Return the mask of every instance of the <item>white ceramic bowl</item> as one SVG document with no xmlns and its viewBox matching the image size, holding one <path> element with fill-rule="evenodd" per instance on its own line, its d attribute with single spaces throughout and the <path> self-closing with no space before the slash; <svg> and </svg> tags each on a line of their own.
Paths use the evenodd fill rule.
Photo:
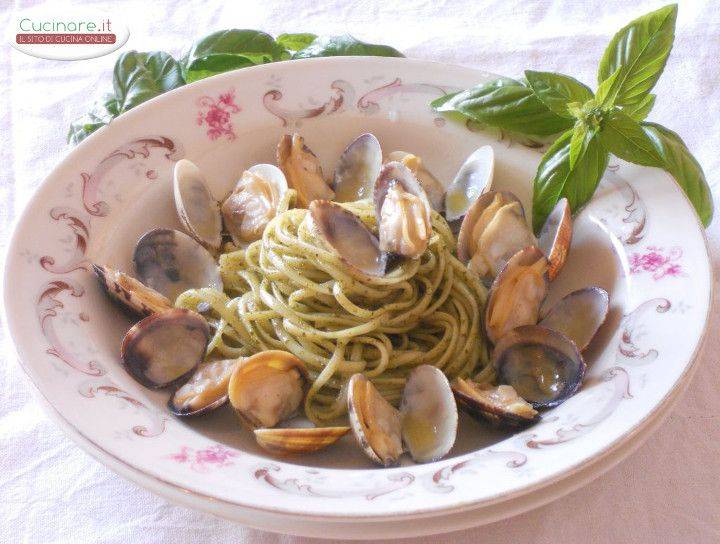
<svg viewBox="0 0 720 544">
<path fill-rule="evenodd" d="M 364 538 L 429 534 L 488 522 L 533 507 L 589 481 L 627 454 L 657 425 L 688 378 L 707 322 L 712 279 L 703 231 L 688 201 L 667 173 L 613 161 L 594 199 L 576 218 L 572 248 L 565 268 L 552 287 L 552 298 L 590 284 L 603 286 L 611 295 L 611 315 L 587 354 L 590 367 L 583 389 L 563 405 L 544 414 L 541 423 L 515 435 L 498 433 L 465 418 L 455 450 L 442 462 L 385 469 L 372 468 L 348 436 L 338 447 L 313 456 L 282 460 L 266 457 L 226 410 L 192 421 L 178 421 L 166 410 L 167 393 L 148 391 L 128 376 L 119 364 L 119 343 L 129 323 L 106 299 L 87 270 L 91 260 L 131 271 L 131 250 L 140 233 L 155 226 L 178 226 L 170 193 L 173 162 L 186 156 L 206 171 L 216 197 L 227 193 L 243 169 L 257 162 L 273 162 L 275 144 L 284 132 L 300 131 L 330 173 L 344 145 L 363 131 L 377 134 L 385 151 L 401 149 L 420 155 L 439 179 L 449 180 L 468 153 L 486 142 L 495 147 L 497 186 L 515 191 L 529 209 L 532 181 L 540 151 L 438 116 L 427 106 L 430 100 L 446 92 L 475 84 L 491 76 L 471 69 L 410 60 L 355 57 L 286 62 L 228 73 L 179 89 L 132 110 L 78 146 L 47 178 L 19 220 L 9 251 L 3 288 L 7 321 L 23 367 L 68 433 L 101 461 L 133 481 L 174 500 L 267 530 L 329 537 Z"/>
</svg>

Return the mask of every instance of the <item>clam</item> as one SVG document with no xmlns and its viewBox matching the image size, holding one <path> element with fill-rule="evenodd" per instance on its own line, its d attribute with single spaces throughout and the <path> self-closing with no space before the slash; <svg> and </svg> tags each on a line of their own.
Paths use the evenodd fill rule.
<svg viewBox="0 0 720 544">
<path fill-rule="evenodd" d="M 210 253 L 193 239 L 180 231 L 162 228 L 150 230 L 140 237 L 136 246 L 133 257 L 138 277 L 142 283 L 154 289 L 174 302 L 178 295 L 189 289 L 207 287 L 222 290 L 222 282 L 216 262 Z"/>
<path fill-rule="evenodd" d="M 229 400 L 242 422 L 251 429 L 272 427 L 294 415 L 303 401 L 309 380 L 307 371 L 301 360 L 288 352 L 276 350 L 270 350 L 258 353 L 237 365 L 230 378 L 228 389 Z"/>
<path fill-rule="evenodd" d="M 448 380 L 441 370 L 436 367 L 422 364 L 411 372 L 405 385 L 400 409 L 402 438 L 407 450 L 415 462 L 429 462 L 439 460 L 447 454 L 455 443 L 458 421 L 457 406 Z"/>
<path fill-rule="evenodd" d="M 403 451 L 401 429 L 401 416 L 399 411 L 386 401 L 369 380 L 363 374 L 354 374 L 349 381 L 347 401 L 350 425 L 358 443 L 367 456 L 375 462 L 386 467 L 396 464 Z"/>
<path fill-rule="evenodd" d="M 225 227 L 236 245 L 243 246 L 261 238 L 264 230 L 269 221 L 275 217 L 280 203 L 288 188 L 285 176 L 278 167 L 268 164 L 258 164 L 243 172 L 233 191 L 223 203 L 221 209 Z"/>
<path fill-rule="evenodd" d="M 382 166 L 382 153 L 380 145 L 374 134 L 366 133 L 358 137 L 346 147 L 340 158 L 334 174 L 333 188 L 335 192 L 335 200 L 341 202 L 353 201 L 372 197 L 373 186 Z"/>
<path fill-rule="evenodd" d="M 571 292 L 553 306 L 540 320 L 539 325 L 562 333 L 574 342 L 581 351 L 585 349 L 607 317 L 609 306 L 609 297 L 607 292 L 599 287 L 588 287 Z"/>
<path fill-rule="evenodd" d="M 536 241 L 526 221 L 522 205 L 512 193 L 490 191 L 480 196 L 468 210 L 462 222 L 458 238 L 457 253 L 459 259 L 484 279 L 489 282 L 498 274 L 510 257 L 525 247 L 536 245 Z"/>
<path fill-rule="evenodd" d="M 194 239 L 204 246 L 214 251 L 218 250 L 221 244 L 222 221 L 217 201 L 213 198 L 202 173 L 196 165 L 187 159 L 181 159 L 175 164 L 174 171 L 173 187 L 176 209 L 180 220 L 183 226 Z"/>
<path fill-rule="evenodd" d="M 464 216 L 472 205 L 481 195 L 491 189 L 494 172 L 494 152 L 492 146 L 486 145 L 477 149 L 468 157 L 459 170 L 446 192 L 444 205 L 446 218 L 448 222 L 456 221 Z"/>
<path fill-rule="evenodd" d="M 425 251 L 432 231 L 431 227 L 430 204 L 425 192 L 408 167 L 398 162 L 388 162 L 382 169 L 375 184 L 373 194 L 381 250 L 392 254 L 415 258 L 419 257 Z"/>
<path fill-rule="evenodd" d="M 336 203 L 324 200 L 315 200 L 310 204 L 309 213 L 313 226 L 338 256 L 347 264 L 354 269 L 364 274 L 372 276 L 381 276 L 385 273 L 386 265 L 386 256 L 380 249 L 378 241 L 374 235 L 357 216 Z"/>
<path fill-rule="evenodd" d="M 494 343 L 498 342 L 504 335 L 516 327 L 523 325 L 535 325 L 538 320 L 539 311 L 547 293 L 547 281 L 545 276 L 548 266 L 547 260 L 540 250 L 535 247 L 529 247 L 520 251 L 511 258 L 492 284 L 488 297 L 485 320 L 486 331 L 489 339 Z"/>
<path fill-rule="evenodd" d="M 445 203 L 444 204 L 445 189 L 443 185 L 425 166 L 421 158 L 413 154 L 402 151 L 393 151 L 387 155 L 387 161 L 397 161 L 407 166 L 414 175 L 424 190 L 433 209 L 439 212 L 443 211 Z"/>
<path fill-rule="evenodd" d="M 173 385 L 187 378 L 203 360 L 210 335 L 209 327 L 205 319 L 198 314 L 189 310 L 174 308 L 150 315 L 133 326 L 124 337 L 121 347 L 121 358 L 126 369 L 140 383 L 148 387 L 157 389 Z"/>
<path fill-rule="evenodd" d="M 335 427 L 297 428 L 263 428 L 254 430 L 254 434 L 259 445 L 271 453 L 280 454 L 294 454 L 315 452 L 336 442 L 350 431 L 350 427 L 343 426 Z"/>
<path fill-rule="evenodd" d="M 304 143 L 304 139 L 296 133 L 291 136 L 284 134 L 277 148 L 277 164 L 284 174 L 290 187 L 297 191 L 298 204 L 302 207 L 307 207 L 313 200 L 320 199 L 332 200 L 335 194 L 323 177 L 322 170 L 318 159 Z"/>
<path fill-rule="evenodd" d="M 165 310 L 172 308 L 172 304 L 166 297 L 132 277 L 118 270 L 96 264 L 92 264 L 93 270 L 105 292 L 117 303 L 133 313 L 144 317 Z"/>
<path fill-rule="evenodd" d="M 586 365 L 576 345 L 562 333 L 536 325 L 519 326 L 509 332 L 496 344 L 493 354 L 493 363 L 500 382 L 512 386 L 517 393 L 535 408 L 547 408 L 559 405 L 576 392 L 582 381 L 585 371 Z"/>
<path fill-rule="evenodd" d="M 228 386 L 231 374 L 238 363 L 238 359 L 227 359 L 202 363 L 195 371 L 187 382 L 175 391 L 167 403 L 169 408 L 176 416 L 193 416 L 206 413 L 223 405 L 228 400 Z"/>
<path fill-rule="evenodd" d="M 520 427 L 536 422 L 540 419 L 538 412 L 526 401 L 520 397 L 512 386 L 506 385 L 493 386 L 485 384 L 481 385 L 476 383 L 469 379 L 458 378 L 453 382 L 452 387 L 456 399 L 459 405 L 472 415 L 476 417 L 485 419 L 495 426 Z"/>
<path fill-rule="evenodd" d="M 548 278 L 551 282 L 556 277 L 564 265 L 571 242 L 572 236 L 572 221 L 570 208 L 566 198 L 562 198 L 558 202 L 549 215 L 540 232 L 538 240 L 538 246 L 547 257 L 550 264 L 548 271 Z"/>
</svg>

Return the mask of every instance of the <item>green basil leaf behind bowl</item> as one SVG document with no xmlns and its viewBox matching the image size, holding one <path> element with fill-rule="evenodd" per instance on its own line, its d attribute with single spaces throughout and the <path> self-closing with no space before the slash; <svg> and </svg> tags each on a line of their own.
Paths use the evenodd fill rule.
<svg viewBox="0 0 720 544">
<path fill-rule="evenodd" d="M 281 60 L 287 56 L 287 51 L 270 35 L 261 31 L 244 29 L 230 29 L 215 32 L 208 35 L 195 42 L 183 58 L 181 62 L 184 77 L 188 83 L 214 75 L 235 69 Z"/>
<path fill-rule="evenodd" d="M 570 148 L 573 131 L 569 129 L 558 138 L 543 156 L 538 168 L 534 182 L 532 217 L 534 231 L 538 232 L 559 199 L 563 197 L 567 198 L 571 209 L 575 213 L 591 199 L 607 166 L 609 155 L 592 132 L 585 132 L 586 142 L 572 169 L 570 165 Z"/>
<path fill-rule="evenodd" d="M 363 42 L 348 34 L 337 36 L 321 36 L 317 38 L 309 45 L 303 49 L 295 53 L 292 58 L 297 59 L 320 57 L 339 56 L 373 56 L 396 57 L 405 57 L 402 53 L 390 46 Z"/>
<path fill-rule="evenodd" d="M 67 138 L 68 143 L 75 145 L 79 143 L 100 128 L 106 125 L 119 114 L 118 107 L 118 102 L 113 93 L 107 93 L 104 98 L 96 103 L 91 111 L 79 119 L 71 123 L 68 133 Z"/>
<path fill-rule="evenodd" d="M 533 90 L 521 82 L 508 78 L 499 78 L 471 88 L 449 97 L 445 96 L 435 100 L 432 104 L 437 112 L 458 112 L 480 123 L 527 136 L 547 136 L 559 133 L 573 126 L 573 120 L 556 115 L 534 94 Z"/>
<path fill-rule="evenodd" d="M 628 106 L 641 102 L 654 86 L 663 71 L 674 41 L 674 34 L 678 7 L 673 4 L 644 15 L 630 22 L 615 35 L 606 49 L 601 60 L 598 72 L 598 83 L 601 83 L 620 68 L 620 73 L 614 84 L 616 91 L 618 105 Z"/>
<path fill-rule="evenodd" d="M 121 114 L 138 105 L 165 92 L 184 85 L 185 81 L 182 76 L 179 64 L 171 55 L 161 51 L 151 52 L 144 52 L 130 51 L 121 55 L 115 65 L 113 76 L 113 85 L 115 97 L 117 101 L 117 114 Z"/>
<path fill-rule="evenodd" d="M 702 168 L 678 134 L 656 123 L 642 123 L 643 129 L 655 146 L 662 160 L 659 166 L 667 171 L 676 181 L 686 194 L 688 198 L 695 208 L 704 226 L 708 227 L 713 218 L 714 206 L 710 189 Z"/>
<path fill-rule="evenodd" d="M 277 43 L 282 47 L 291 52 L 297 52 L 309 46 L 317 37 L 317 35 L 310 33 L 287 33 L 279 35 L 276 39 Z"/>
<path fill-rule="evenodd" d="M 584 103 L 593 98 L 593 93 L 591 89 L 576 79 L 559 73 L 545 72 L 526 70 L 525 75 L 528 82 L 535 94 L 550 110 L 559 115 L 570 118 L 574 117 L 568 111 L 567 104 L 574 102 Z"/>
<path fill-rule="evenodd" d="M 600 141 L 606 150 L 618 157 L 629 162 L 646 166 L 660 166 L 661 159 L 653 143 L 650 138 L 637 121 L 633 119 L 621 110 L 615 109 L 608 114 L 604 120 L 602 129 L 598 134 Z"/>
</svg>

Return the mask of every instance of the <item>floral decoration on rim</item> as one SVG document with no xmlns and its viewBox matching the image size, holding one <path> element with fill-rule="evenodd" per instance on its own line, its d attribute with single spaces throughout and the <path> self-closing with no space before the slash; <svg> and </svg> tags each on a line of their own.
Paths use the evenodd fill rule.
<svg viewBox="0 0 720 544">
<path fill-rule="evenodd" d="M 207 126 L 206 134 L 211 140 L 215 140 L 223 136 L 228 140 L 234 140 L 236 136 L 230 116 L 241 111 L 241 107 L 235 103 L 235 90 L 232 88 L 227 91 L 218 95 L 217 99 L 207 95 L 202 96 L 196 100 L 197 105 L 200 109 L 197 115 L 197 124 L 200 126 Z"/>
<path fill-rule="evenodd" d="M 653 279 L 657 281 L 667 276 L 671 276 L 676 277 L 685 275 L 679 262 L 683 254 L 682 248 L 678 246 L 674 246 L 667 250 L 662 247 L 654 246 L 647 246 L 644 253 L 634 252 L 629 256 L 630 272 L 632 274 L 650 273 Z"/>
<path fill-rule="evenodd" d="M 227 448 L 221 444 L 217 444 L 206 448 L 198 450 L 186 446 L 182 446 L 179 452 L 165 456 L 166 458 L 180 464 L 186 464 L 194 471 L 202 473 L 206 473 L 218 468 L 231 466 L 235 463 L 231 459 L 240 455 L 237 451 Z"/>
</svg>

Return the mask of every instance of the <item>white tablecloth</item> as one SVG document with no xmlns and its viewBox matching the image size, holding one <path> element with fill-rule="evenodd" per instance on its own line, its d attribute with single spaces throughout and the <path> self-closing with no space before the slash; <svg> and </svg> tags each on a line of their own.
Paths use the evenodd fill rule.
<svg viewBox="0 0 720 544">
<path fill-rule="evenodd" d="M 118 2 L 83 2 L 101 7 L 121 5 L 130 27 L 130 39 L 124 49 L 180 51 L 198 34 L 229 27 L 262 29 L 272 33 L 306 31 L 320 34 L 349 32 L 364 40 L 391 44 L 413 57 L 468 65 L 511 76 L 527 68 L 565 72 L 594 85 L 596 64 L 611 35 L 629 20 L 662 4 L 656 1 L 594 0 L 455 0 L 355 1 L 261 0 L 228 1 L 142 0 Z M 480 528 L 414 542 L 551 543 L 568 542 L 703 543 L 720 542 L 720 367 L 717 363 L 719 314 L 713 314 L 709 338 L 693 383 L 663 427 L 636 453 L 600 479 L 562 499 L 532 512 Z M 311 542 L 307 540 L 261 532 L 173 505 L 124 480 L 82 452 L 45 416 L 16 360 L 11 343 L 3 331 L 0 375 L 0 543 L 116 542 L 120 543 L 253 542 Z M 93 60 L 70 62 L 35 59 L 3 45 L 0 51 L 0 241 L 3 255 L 11 226 L 35 188 L 68 151 L 64 140 L 69 123 L 89 109 L 91 98 L 110 85 L 110 75 L 116 54 Z M 681 0 L 675 47 L 656 92 L 660 95 L 651 118 L 678 131 L 702 163 L 717 194 L 720 189 L 720 10 L 717 1 Z M 709 229 L 715 269 L 719 264 L 720 218 Z M 4 0 L 1 14 L 5 29 L 12 7 Z M 15 0 L 15 8 L 43 3 Z"/>
</svg>

